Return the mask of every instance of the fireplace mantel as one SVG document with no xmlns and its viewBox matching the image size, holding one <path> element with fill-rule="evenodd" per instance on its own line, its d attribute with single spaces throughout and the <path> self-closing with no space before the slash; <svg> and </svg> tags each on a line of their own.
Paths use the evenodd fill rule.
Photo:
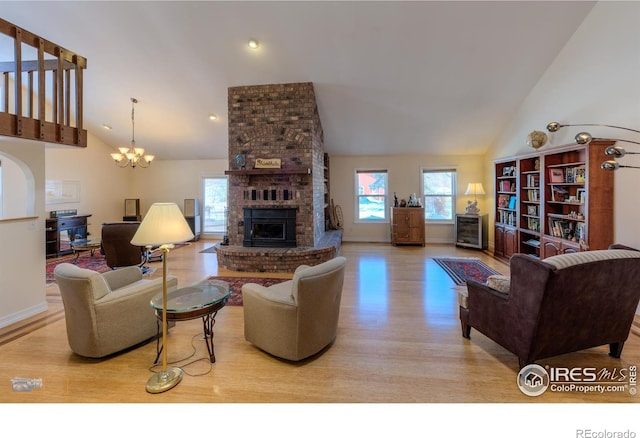
<svg viewBox="0 0 640 438">
<path fill-rule="evenodd" d="M 292 169 L 274 169 L 266 168 L 264 169 L 251 169 L 229 170 L 225 170 L 225 175 L 238 175 L 242 176 L 263 175 L 309 175 L 313 172 L 311 168 Z"/>
</svg>

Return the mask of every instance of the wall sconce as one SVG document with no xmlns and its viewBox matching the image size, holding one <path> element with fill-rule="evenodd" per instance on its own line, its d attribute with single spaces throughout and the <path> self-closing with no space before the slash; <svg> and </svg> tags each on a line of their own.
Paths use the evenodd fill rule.
<svg viewBox="0 0 640 438">
<path fill-rule="evenodd" d="M 584 126 L 605 127 L 624 130 L 637 133 L 640 133 L 640 130 L 612 125 L 602 124 L 561 124 L 558 122 L 552 122 L 547 125 L 547 130 L 550 132 L 556 132 L 563 127 Z M 630 140 L 611 138 L 596 138 L 587 132 L 580 132 L 574 137 L 577 144 L 588 144 L 595 140 L 600 140 L 631 143 L 640 145 L 640 142 Z M 605 155 L 619 158 L 629 154 L 640 154 L 637 152 L 627 152 L 624 148 L 616 146 L 610 146 L 605 149 Z M 601 168 L 604 170 L 614 171 L 620 168 L 640 168 L 637 166 L 629 166 L 621 165 L 614 160 L 609 160 L 601 163 Z"/>
</svg>

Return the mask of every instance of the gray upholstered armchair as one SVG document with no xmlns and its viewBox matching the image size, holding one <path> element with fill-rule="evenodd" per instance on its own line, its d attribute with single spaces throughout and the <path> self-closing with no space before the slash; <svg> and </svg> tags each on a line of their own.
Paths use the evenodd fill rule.
<svg viewBox="0 0 640 438">
<path fill-rule="evenodd" d="M 71 349 L 78 355 L 94 358 L 100 358 L 125 349 L 154 337 L 157 333 L 156 315 L 150 305 L 151 298 L 162 291 L 162 278 L 144 279 L 139 267 L 127 267 L 101 274 L 95 271 L 84 269 L 69 263 L 61 263 L 55 268 L 54 273 L 62 297 L 65 314 L 68 341 Z M 177 289 L 177 279 L 173 276 L 168 276 L 167 285 L 169 291 Z"/>
<path fill-rule="evenodd" d="M 293 279 L 267 288 L 256 284 L 249 283 L 242 286 L 245 339 L 261 349 L 273 355 L 287 360 L 298 361 L 309 357 L 319 352 L 336 338 L 346 258 L 337 257 L 315 266 L 301 266 L 296 269 Z"/>
<path fill-rule="evenodd" d="M 610 249 L 563 254 L 539 260 L 524 254 L 515 254 L 510 260 L 510 278 L 491 278 L 485 283 L 467 280 L 468 296 L 462 294 L 460 302 L 460 316 L 463 336 L 469 338 L 472 327 L 518 356 L 520 368 L 541 359 L 609 344 L 610 356 L 619 358 L 628 335 L 640 298 L 640 251 L 614 244 Z"/>
</svg>

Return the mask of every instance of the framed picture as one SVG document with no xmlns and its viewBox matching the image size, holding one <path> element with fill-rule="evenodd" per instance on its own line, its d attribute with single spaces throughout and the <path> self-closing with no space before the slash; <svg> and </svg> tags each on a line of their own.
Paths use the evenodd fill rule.
<svg viewBox="0 0 640 438">
<path fill-rule="evenodd" d="M 576 190 L 576 196 L 579 203 L 584 204 L 586 200 L 586 189 L 582 188 Z"/>
<path fill-rule="evenodd" d="M 515 167 L 511 166 L 507 166 L 503 168 L 502 172 L 502 176 L 514 176 L 515 174 Z"/>
<path fill-rule="evenodd" d="M 529 205 L 528 207 L 527 205 L 527 213 L 530 215 L 537 216 L 537 206 L 533 205 Z"/>
<path fill-rule="evenodd" d="M 549 170 L 549 182 L 552 183 L 561 183 L 565 182 L 564 172 L 563 169 L 559 168 L 552 168 L 550 169 Z"/>
<path fill-rule="evenodd" d="M 80 181 L 45 180 L 45 204 L 75 203 L 80 202 Z"/>
<path fill-rule="evenodd" d="M 506 208 L 509 206 L 510 196 L 508 195 L 499 195 L 498 198 L 498 207 L 501 208 Z"/>
</svg>

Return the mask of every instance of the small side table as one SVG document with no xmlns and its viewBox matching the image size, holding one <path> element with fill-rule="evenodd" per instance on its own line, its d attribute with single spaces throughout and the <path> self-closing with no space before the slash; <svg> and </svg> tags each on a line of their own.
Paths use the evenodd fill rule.
<svg viewBox="0 0 640 438">
<path fill-rule="evenodd" d="M 80 254 L 84 251 L 90 251 L 90 255 L 93 256 L 96 249 L 100 249 L 101 245 L 101 241 L 93 241 L 79 240 L 81 241 L 71 242 L 71 247 L 75 256 L 72 263 L 76 264 L 79 258 Z"/>
<path fill-rule="evenodd" d="M 170 292 L 167 296 L 166 311 L 167 321 L 181 321 L 195 319 L 202 316 L 205 340 L 211 363 L 216 361 L 214 352 L 213 329 L 217 312 L 225 306 L 231 294 L 229 283 L 218 280 L 206 280 L 199 283 Z M 151 299 L 151 306 L 154 310 L 158 319 L 157 355 L 154 363 L 157 363 L 162 351 L 160 340 L 162 313 L 162 292 Z"/>
</svg>

